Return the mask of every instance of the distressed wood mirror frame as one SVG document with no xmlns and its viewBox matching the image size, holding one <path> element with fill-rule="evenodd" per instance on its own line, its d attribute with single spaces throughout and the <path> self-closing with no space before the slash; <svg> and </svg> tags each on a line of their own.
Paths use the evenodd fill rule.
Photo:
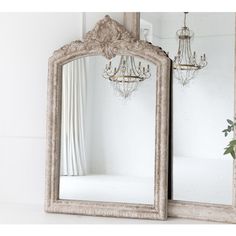
<svg viewBox="0 0 236 236">
<path fill-rule="evenodd" d="M 202 203 L 185 201 L 175 200 L 169 200 L 168 207 L 168 216 L 174 217 L 194 219 L 213 221 L 228 223 L 236 223 L 236 163 L 235 159 L 233 165 L 232 194 L 233 192 L 232 199 L 232 205 L 224 205 L 218 204 Z M 234 104 L 234 109 L 236 112 L 236 13 L 235 16 L 235 50 L 234 73 L 234 91 L 235 95 Z"/>
<path fill-rule="evenodd" d="M 155 219 L 161 219 L 163 220 L 167 218 L 167 195 L 168 161 L 168 148 L 169 106 L 170 60 L 166 54 L 161 48 L 152 45 L 147 42 L 138 40 L 122 25 L 113 20 L 107 16 L 98 22 L 93 30 L 86 34 L 83 42 L 78 40 L 72 42 L 55 51 L 53 55 L 49 60 L 48 89 L 47 146 L 46 181 L 46 195 L 45 208 L 46 212 L 89 215 L 136 218 Z M 61 93 L 62 81 L 62 66 L 67 63 L 73 60 L 81 57 L 101 55 L 110 60 L 118 54 L 136 56 L 148 60 L 157 66 L 156 101 L 156 127 L 155 150 L 155 169 L 154 204 L 138 204 L 120 203 L 91 201 L 63 200 L 59 199 L 60 147 L 61 102 L 62 92 Z"/>
</svg>

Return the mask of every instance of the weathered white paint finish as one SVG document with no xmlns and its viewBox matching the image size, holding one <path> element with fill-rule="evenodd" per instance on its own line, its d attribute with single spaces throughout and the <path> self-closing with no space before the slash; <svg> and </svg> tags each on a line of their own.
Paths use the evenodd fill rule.
<svg viewBox="0 0 236 236">
<path fill-rule="evenodd" d="M 48 92 L 47 141 L 46 187 L 45 211 L 50 212 L 91 215 L 121 217 L 141 218 L 152 219 L 161 219 L 163 220 L 167 218 L 167 194 L 168 154 L 168 148 L 169 110 L 169 96 L 170 74 L 170 60 L 164 51 L 160 48 L 143 41 L 140 41 L 135 38 L 120 24 L 113 20 L 107 16 L 97 23 L 94 29 L 85 35 L 84 42 L 78 40 L 66 45 L 54 52 L 53 56 L 49 59 Z M 60 152 L 60 132 L 61 116 L 60 118 L 61 106 L 62 66 L 76 58 L 94 55 L 101 55 L 109 59 L 113 58 L 117 55 L 133 55 L 148 60 L 157 66 L 156 125 L 155 174 L 154 199 L 154 205 L 136 204 L 103 202 L 59 200 L 59 184 Z"/>
<path fill-rule="evenodd" d="M 233 206 L 216 204 L 202 203 L 192 202 L 178 201 L 172 200 L 174 201 L 169 201 L 168 206 L 168 216 L 180 218 L 195 219 L 201 220 L 212 221 L 227 223 L 236 223 L 236 210 Z"/>
<path fill-rule="evenodd" d="M 124 15 L 124 25 L 127 30 L 131 33 L 132 37 L 133 37 L 138 40 L 140 39 L 140 14 L 139 12 L 135 12 L 131 13 L 125 12 Z"/>
</svg>

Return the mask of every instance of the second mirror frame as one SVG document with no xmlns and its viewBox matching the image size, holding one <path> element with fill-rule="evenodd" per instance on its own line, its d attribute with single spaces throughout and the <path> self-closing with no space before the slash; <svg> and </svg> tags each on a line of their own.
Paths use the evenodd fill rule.
<svg viewBox="0 0 236 236">
<path fill-rule="evenodd" d="M 232 169 L 233 169 L 232 184 L 232 194 L 233 192 L 232 198 L 233 200 L 231 205 L 204 203 L 187 201 L 177 200 L 168 200 L 168 216 L 180 218 L 203 220 L 220 222 L 229 223 L 236 223 L 236 161 L 234 159 Z M 234 65 L 234 112 L 236 109 L 236 53 L 236 15 L 235 13 L 234 29 L 235 29 L 234 33 L 235 37 Z M 170 118 L 173 114 L 171 111 Z M 171 172 L 172 167 L 170 167 Z M 169 151 L 172 153 L 172 150 Z M 172 160 L 172 157 L 169 158 Z M 187 180 L 187 175 L 186 178 Z"/>
</svg>

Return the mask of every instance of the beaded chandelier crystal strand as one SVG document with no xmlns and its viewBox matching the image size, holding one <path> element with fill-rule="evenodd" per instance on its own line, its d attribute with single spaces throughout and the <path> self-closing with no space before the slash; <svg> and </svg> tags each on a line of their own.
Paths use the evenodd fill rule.
<svg viewBox="0 0 236 236">
<path fill-rule="evenodd" d="M 206 56 L 204 53 L 200 58 L 200 62 L 198 63 L 196 59 L 196 54 L 195 50 L 192 54 L 191 47 L 191 40 L 193 37 L 193 33 L 186 25 L 186 17 L 188 13 L 189 12 L 184 12 L 184 26 L 176 32 L 179 41 L 177 54 L 174 58 L 173 68 L 174 70 L 174 75 L 177 80 L 184 86 L 190 82 L 196 75 L 196 72 L 201 69 L 207 66 Z"/>
</svg>

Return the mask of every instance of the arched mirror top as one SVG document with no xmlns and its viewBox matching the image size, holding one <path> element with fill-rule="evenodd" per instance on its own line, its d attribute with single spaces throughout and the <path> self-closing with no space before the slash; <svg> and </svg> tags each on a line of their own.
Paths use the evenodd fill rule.
<svg viewBox="0 0 236 236">
<path fill-rule="evenodd" d="M 143 40 L 138 40 L 132 36 L 130 32 L 122 25 L 108 16 L 107 14 L 102 20 L 98 21 L 93 30 L 89 31 L 84 37 L 84 41 L 76 40 L 70 43 L 65 45 L 59 49 L 55 51 L 53 55 L 49 60 L 50 63 L 55 63 L 64 64 L 76 58 L 82 57 L 84 56 L 101 55 L 109 60 L 113 58 L 117 55 L 131 55 L 138 56 L 142 58 L 150 61 L 155 64 L 166 63 L 171 60 L 168 57 L 167 53 L 157 46 L 155 46 L 148 42 Z"/>
</svg>

